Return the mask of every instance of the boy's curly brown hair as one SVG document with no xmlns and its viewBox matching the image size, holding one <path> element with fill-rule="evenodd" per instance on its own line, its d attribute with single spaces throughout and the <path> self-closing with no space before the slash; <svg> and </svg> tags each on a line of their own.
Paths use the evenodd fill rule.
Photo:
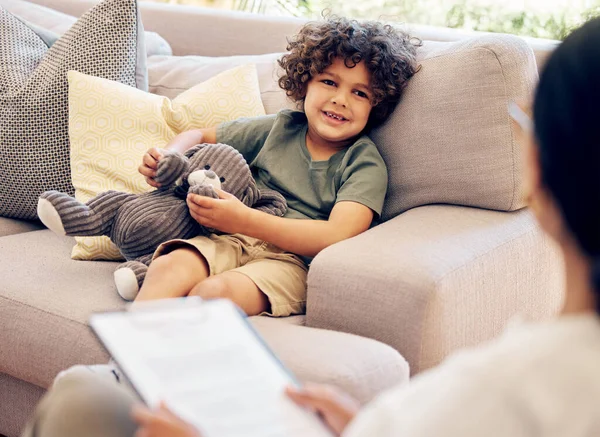
<svg viewBox="0 0 600 437">
<path fill-rule="evenodd" d="M 298 102 L 300 107 L 303 105 L 308 84 L 311 78 L 323 72 L 337 58 L 344 59 L 346 67 L 352 68 L 360 62 L 364 62 L 371 76 L 372 95 L 371 100 L 372 108 L 367 125 L 367 130 L 384 122 L 395 108 L 410 77 L 418 71 L 416 59 L 416 48 L 421 45 L 420 40 L 411 37 L 406 33 L 376 21 L 359 21 L 338 17 L 330 17 L 322 21 L 306 23 L 288 43 L 287 49 L 289 53 L 283 56 L 278 62 L 284 71 L 279 79 L 279 86 L 286 91 L 287 95 Z"/>
</svg>

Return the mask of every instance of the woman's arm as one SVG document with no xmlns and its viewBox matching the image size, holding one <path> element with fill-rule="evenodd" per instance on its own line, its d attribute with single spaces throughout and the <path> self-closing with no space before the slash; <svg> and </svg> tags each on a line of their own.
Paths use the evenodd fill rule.
<svg viewBox="0 0 600 437">
<path fill-rule="evenodd" d="M 219 191 L 220 200 L 196 195 L 188 195 L 188 204 L 192 216 L 202 225 L 214 228 L 227 233 L 239 233 L 267 241 L 285 250 L 304 256 L 314 256 L 325 248 L 335 243 L 357 235 L 367 230 L 373 218 L 373 210 L 357 202 L 345 201 L 339 202 L 334 206 L 328 220 L 302 220 L 277 217 L 246 206 L 231 194 Z"/>
</svg>

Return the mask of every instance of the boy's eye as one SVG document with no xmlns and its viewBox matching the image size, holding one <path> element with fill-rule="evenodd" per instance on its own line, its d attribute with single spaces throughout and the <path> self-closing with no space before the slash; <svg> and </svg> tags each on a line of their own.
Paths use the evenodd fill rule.
<svg viewBox="0 0 600 437">
<path fill-rule="evenodd" d="M 365 92 L 358 90 L 354 92 L 356 93 L 355 94 L 360 97 L 363 98 L 368 98 L 368 96 Z"/>
<path fill-rule="evenodd" d="M 323 83 L 330 86 L 334 86 L 335 85 L 335 81 L 334 83 L 333 81 L 328 79 L 324 79 L 323 81 L 322 79 L 322 83 Z"/>
<path fill-rule="evenodd" d="M 210 165 L 205 165 L 204 169 L 206 170 L 210 170 L 211 166 L 210 168 Z"/>
</svg>

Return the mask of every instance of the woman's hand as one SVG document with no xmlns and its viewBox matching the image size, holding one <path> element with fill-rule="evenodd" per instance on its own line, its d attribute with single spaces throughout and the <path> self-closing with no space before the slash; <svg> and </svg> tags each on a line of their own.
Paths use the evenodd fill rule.
<svg viewBox="0 0 600 437">
<path fill-rule="evenodd" d="M 184 421 L 173 413 L 162 403 L 156 411 L 150 410 L 143 406 L 139 405 L 135 405 L 132 410 L 131 415 L 133 419 L 139 426 L 137 431 L 134 437 L 202 437 L 198 430 L 188 423 Z"/>
<path fill-rule="evenodd" d="M 215 199 L 208 197 L 195 194 L 188 194 L 187 201 L 191 216 L 201 225 L 231 234 L 236 233 L 245 233 L 248 221 L 253 210 L 244 204 L 237 198 L 231 194 L 219 189 L 215 189 L 220 199 Z"/>
<path fill-rule="evenodd" d="M 142 165 L 139 166 L 138 171 L 144 176 L 147 183 L 155 188 L 159 188 L 161 185 L 154 180 L 156 176 L 156 172 L 158 165 L 159 160 L 164 157 L 164 150 L 156 148 L 151 148 L 143 155 Z"/>
<path fill-rule="evenodd" d="M 287 395 L 297 404 L 314 410 L 321 415 L 330 428 L 339 436 L 350 422 L 356 415 L 360 408 L 360 404 L 354 399 L 340 390 L 330 386 L 313 384 L 309 384 L 300 389 L 291 387 L 286 390 Z"/>
</svg>

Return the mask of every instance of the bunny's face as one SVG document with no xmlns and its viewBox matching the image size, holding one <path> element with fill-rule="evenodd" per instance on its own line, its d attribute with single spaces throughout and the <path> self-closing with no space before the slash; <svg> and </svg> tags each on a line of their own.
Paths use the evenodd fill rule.
<svg viewBox="0 0 600 437">
<path fill-rule="evenodd" d="M 188 170 L 183 175 L 183 181 L 188 183 L 190 186 L 198 184 L 205 185 L 209 185 L 223 190 L 235 196 L 243 201 L 249 190 L 256 190 L 256 186 L 250 170 L 242 155 L 232 147 L 222 144 L 203 144 L 193 148 L 198 150 L 190 149 L 189 164 Z"/>
<path fill-rule="evenodd" d="M 222 189 L 226 191 L 221 184 L 226 181 L 224 177 L 219 177 L 214 171 L 210 169 L 210 165 L 206 164 L 205 169 L 192 171 L 187 177 L 188 184 L 191 186 L 194 185 L 208 185 L 212 186 L 216 189 Z"/>
</svg>

